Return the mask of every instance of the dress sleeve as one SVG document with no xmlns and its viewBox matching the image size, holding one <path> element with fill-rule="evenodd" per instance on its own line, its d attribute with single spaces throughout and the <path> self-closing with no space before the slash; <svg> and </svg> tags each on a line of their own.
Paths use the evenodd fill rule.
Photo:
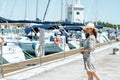
<svg viewBox="0 0 120 80">
<path fill-rule="evenodd" d="M 90 51 L 94 51 L 95 49 L 95 45 L 96 41 L 94 37 L 92 36 L 90 36 L 89 41 L 89 46 L 88 46 Z"/>
</svg>

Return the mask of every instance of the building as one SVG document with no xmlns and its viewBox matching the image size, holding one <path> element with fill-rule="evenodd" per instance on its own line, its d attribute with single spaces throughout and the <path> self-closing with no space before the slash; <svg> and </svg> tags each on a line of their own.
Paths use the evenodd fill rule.
<svg viewBox="0 0 120 80">
<path fill-rule="evenodd" d="M 68 4 L 67 6 L 66 13 L 66 21 L 70 22 L 74 22 L 83 23 L 84 21 L 84 6 L 80 4 L 80 1 L 78 0 L 73 0 L 73 3 L 72 4 Z"/>
</svg>

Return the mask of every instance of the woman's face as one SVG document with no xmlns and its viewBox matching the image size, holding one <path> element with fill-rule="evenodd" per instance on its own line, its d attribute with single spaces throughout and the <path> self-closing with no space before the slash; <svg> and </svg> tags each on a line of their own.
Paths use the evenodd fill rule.
<svg viewBox="0 0 120 80">
<path fill-rule="evenodd" d="M 89 34 L 91 34 L 93 30 L 93 28 L 86 28 L 86 32 Z"/>
</svg>

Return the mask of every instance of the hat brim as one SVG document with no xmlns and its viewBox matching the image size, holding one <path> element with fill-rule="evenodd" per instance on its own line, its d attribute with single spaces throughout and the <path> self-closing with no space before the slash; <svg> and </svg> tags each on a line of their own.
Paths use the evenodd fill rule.
<svg viewBox="0 0 120 80">
<path fill-rule="evenodd" d="M 98 30 L 98 29 L 94 27 L 84 26 L 82 26 L 82 29 L 86 30 L 87 28 L 91 28 L 95 29 L 96 33 Z"/>
</svg>

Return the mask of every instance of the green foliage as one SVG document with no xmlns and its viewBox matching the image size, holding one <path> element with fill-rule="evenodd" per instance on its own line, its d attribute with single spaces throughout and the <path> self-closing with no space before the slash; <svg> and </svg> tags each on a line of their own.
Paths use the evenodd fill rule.
<svg viewBox="0 0 120 80">
<path fill-rule="evenodd" d="M 120 25 L 118 25 L 112 24 L 108 22 L 104 22 L 98 21 L 97 24 L 98 25 L 106 27 L 108 27 L 116 29 L 117 25 L 120 30 Z"/>
</svg>

